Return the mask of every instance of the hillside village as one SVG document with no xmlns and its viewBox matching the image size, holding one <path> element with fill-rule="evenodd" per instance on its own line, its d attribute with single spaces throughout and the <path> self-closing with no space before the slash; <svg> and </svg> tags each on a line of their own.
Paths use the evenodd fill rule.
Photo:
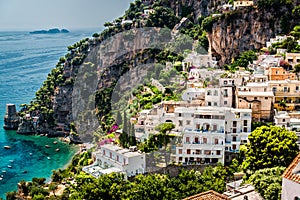
<svg viewBox="0 0 300 200">
<path fill-rule="evenodd" d="M 81 145 L 80 152 L 73 160 L 71 165 L 65 170 L 54 171 L 52 179 L 59 184 L 60 188 L 66 189 L 64 194 L 68 197 L 72 192 L 90 198 L 89 193 L 102 195 L 108 198 L 131 199 L 149 195 L 149 199 L 156 199 L 162 196 L 166 199 L 180 198 L 191 199 L 274 199 L 278 198 L 287 199 L 299 198 L 299 172 L 300 154 L 294 159 L 299 152 L 300 140 L 300 46 L 299 33 L 300 27 L 296 26 L 289 34 L 280 34 L 269 40 L 258 50 L 241 52 L 238 56 L 232 58 L 230 63 L 224 64 L 228 51 L 222 55 L 224 59 L 216 58 L 218 48 L 213 49 L 211 39 L 207 55 L 197 51 L 198 44 L 192 44 L 192 50 L 185 50 L 183 59 L 169 60 L 155 67 L 144 79 L 149 81 L 131 88 L 131 92 L 126 102 L 127 107 L 115 113 L 111 122 L 102 121 L 103 129 L 101 133 L 95 132 L 95 146 L 85 144 Z M 255 9 L 259 6 L 257 1 L 242 1 L 222 2 L 213 8 L 215 12 L 203 20 L 202 26 L 207 24 L 206 31 L 195 29 L 206 38 L 211 32 L 212 26 L 225 16 L 230 19 L 231 13 L 239 11 L 245 12 L 249 9 Z M 156 1 L 144 0 L 138 3 L 147 7 L 133 17 L 127 12 L 125 17 L 106 23 L 106 33 L 120 26 L 126 29 L 147 25 L 158 11 L 150 6 Z M 70 117 L 68 96 L 72 91 L 67 83 L 54 91 L 54 108 L 58 110 L 62 109 L 59 100 L 64 101 L 63 110 L 58 113 L 59 128 L 72 136 L 76 135 L 76 127 L 68 125 Z M 190 17 L 184 16 L 171 28 L 173 36 L 179 33 L 188 33 Z M 268 162 L 263 162 L 246 151 L 255 147 L 268 155 Z M 72 71 L 77 65 L 68 60 L 61 63 L 69 72 L 68 81 L 72 80 Z M 273 140 L 273 135 L 276 140 L 274 145 L 256 146 L 251 144 Z M 108 102 L 103 94 L 98 102 L 106 112 Z M 87 41 L 93 45 L 105 36 L 94 35 L 94 39 Z M 78 47 L 70 47 L 72 55 L 82 55 Z M 21 183 L 18 193 L 21 197 L 28 183 Z M 105 80 L 102 87 L 110 89 L 109 81 Z M 288 141 L 284 148 L 278 144 L 284 141 Z M 114 196 L 110 190 L 112 187 L 118 195 Z M 281 152 L 275 155 L 267 154 L 273 151 Z M 94 191 L 93 186 L 104 191 Z M 114 189 L 116 181 L 120 188 Z M 154 184 L 157 188 L 150 191 Z M 101 115 L 101 120 L 108 115 Z M 269 196 L 268 191 L 274 192 Z M 137 4 L 130 4 L 135 8 Z M 63 99 L 58 95 L 64 95 Z M 176 56 L 166 54 L 170 57 Z M 269 135 L 264 135 L 266 131 Z"/>
<path fill-rule="evenodd" d="M 135 135 L 138 142 L 144 142 L 152 135 L 159 132 L 155 129 L 160 123 L 173 123 L 175 126 L 169 134 L 177 138 L 172 147 L 169 163 L 181 165 L 207 165 L 219 163 L 228 164 L 236 157 L 241 145 L 246 144 L 254 123 L 272 123 L 277 126 L 296 132 L 299 139 L 300 133 L 300 100 L 299 91 L 300 83 L 298 73 L 292 70 L 300 61 L 300 53 L 285 53 L 287 49 L 275 49 L 277 54 L 271 54 L 264 52 L 274 44 L 287 40 L 290 36 L 275 36 L 257 55 L 257 59 L 248 65 L 246 70 L 242 68 L 232 72 L 225 71 L 216 68 L 207 69 L 213 61 L 211 55 L 199 55 L 192 53 L 182 62 L 183 68 L 189 74 L 186 84 L 187 88 L 182 94 L 182 101 L 164 101 L 154 105 L 152 109 L 143 110 L 138 113 L 138 117 L 130 119 L 134 123 Z M 98 177 L 100 173 L 123 172 L 129 177 L 138 174 L 146 173 L 151 168 L 146 163 L 147 156 L 139 151 L 135 147 L 131 147 L 127 150 L 113 144 L 111 139 L 107 144 L 103 143 L 99 146 L 99 150 L 93 153 L 95 163 L 90 167 L 85 167 L 84 171 Z M 217 79 L 217 84 L 213 85 L 208 83 L 206 88 L 203 84 L 205 80 L 209 82 L 212 78 Z M 115 132 L 122 134 L 121 129 Z M 254 191 L 254 187 L 246 192 Z M 236 194 L 227 193 L 231 196 L 235 196 Z M 94 166 L 101 166 L 99 169 Z"/>
</svg>

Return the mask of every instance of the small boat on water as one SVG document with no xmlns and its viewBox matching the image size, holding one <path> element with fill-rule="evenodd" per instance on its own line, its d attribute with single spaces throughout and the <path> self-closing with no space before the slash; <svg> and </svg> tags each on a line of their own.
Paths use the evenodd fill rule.
<svg viewBox="0 0 300 200">
<path fill-rule="evenodd" d="M 45 145 L 46 148 L 50 148 L 50 146 L 49 145 Z"/>
<path fill-rule="evenodd" d="M 12 166 L 10 165 L 6 166 L 9 168 L 12 168 Z"/>
<path fill-rule="evenodd" d="M 29 153 L 30 156 L 32 156 L 32 153 Z"/>
<path fill-rule="evenodd" d="M 57 144 L 57 141 L 54 141 L 53 144 Z"/>
<path fill-rule="evenodd" d="M 8 160 L 12 163 L 15 161 L 13 160 Z"/>
<path fill-rule="evenodd" d="M 26 170 L 24 170 L 23 173 L 24 174 L 28 173 L 28 171 Z"/>
<path fill-rule="evenodd" d="M 57 152 L 61 150 L 59 149 L 58 147 L 55 151 Z"/>
<path fill-rule="evenodd" d="M 48 157 L 46 158 L 49 160 L 52 158 Z"/>
<path fill-rule="evenodd" d="M 4 146 L 4 149 L 11 149 L 11 146 Z"/>
<path fill-rule="evenodd" d="M 2 170 L 2 173 L 6 173 L 6 171 L 4 170 Z"/>
</svg>

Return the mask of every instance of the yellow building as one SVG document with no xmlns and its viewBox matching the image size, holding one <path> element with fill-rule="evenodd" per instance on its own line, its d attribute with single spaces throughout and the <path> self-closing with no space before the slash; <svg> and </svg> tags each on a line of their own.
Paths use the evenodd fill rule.
<svg viewBox="0 0 300 200">
<path fill-rule="evenodd" d="M 271 81 L 268 83 L 268 87 L 273 91 L 275 98 L 274 108 L 280 110 L 292 111 L 296 110 L 300 110 L 300 81 L 296 80 L 283 80 L 281 81 Z"/>
<path fill-rule="evenodd" d="M 254 4 L 254 2 L 253 1 L 243 0 L 237 0 L 239 1 L 234 1 L 234 9 L 238 8 L 239 7 L 244 7 L 253 6 Z"/>
</svg>

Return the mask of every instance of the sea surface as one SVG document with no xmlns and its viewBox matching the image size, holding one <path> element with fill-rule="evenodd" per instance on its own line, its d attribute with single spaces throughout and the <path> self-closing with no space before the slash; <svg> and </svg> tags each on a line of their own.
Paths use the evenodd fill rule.
<svg viewBox="0 0 300 200">
<path fill-rule="evenodd" d="M 29 34 L 29 32 L 0 32 L 0 180 L 0 197 L 5 198 L 5 193 L 17 189 L 17 183 L 22 180 L 30 180 L 34 177 L 45 177 L 49 181 L 52 170 L 64 167 L 71 159 L 78 148 L 61 142 L 57 139 L 50 139 L 46 137 L 38 136 L 25 136 L 19 135 L 14 131 L 6 131 L 2 128 L 4 123 L 3 118 L 5 114 L 5 105 L 8 103 L 16 104 L 18 110 L 21 103 L 29 103 L 51 70 L 55 65 L 60 57 L 67 53 L 67 47 L 75 43 L 84 38 L 89 37 L 94 33 L 101 30 L 82 30 L 72 31 L 67 34 Z M 11 146 L 11 149 L 3 149 L 7 145 Z M 54 151 L 57 147 L 61 150 L 58 152 Z M 48 144 L 51 148 L 44 148 Z M 55 145 L 53 141 L 59 141 Z"/>
</svg>

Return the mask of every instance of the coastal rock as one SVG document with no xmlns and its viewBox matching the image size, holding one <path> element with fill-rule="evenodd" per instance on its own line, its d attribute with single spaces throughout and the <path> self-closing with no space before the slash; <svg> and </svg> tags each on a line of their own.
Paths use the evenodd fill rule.
<svg viewBox="0 0 300 200">
<path fill-rule="evenodd" d="M 33 34 L 51 34 L 64 33 L 68 33 L 70 32 L 66 29 L 61 29 L 61 30 L 57 28 L 52 28 L 54 29 L 44 30 L 38 30 L 30 32 L 28 33 Z"/>
</svg>

